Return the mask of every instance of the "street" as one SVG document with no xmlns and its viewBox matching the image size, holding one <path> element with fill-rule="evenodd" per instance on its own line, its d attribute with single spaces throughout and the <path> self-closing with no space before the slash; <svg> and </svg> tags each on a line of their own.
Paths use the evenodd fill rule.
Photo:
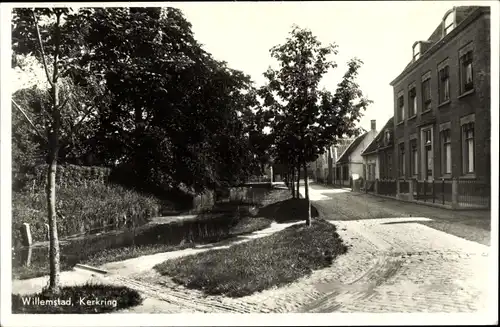
<svg viewBox="0 0 500 327">
<path fill-rule="evenodd" d="M 334 189 L 312 184 L 310 188 L 310 197 L 322 216 L 332 221 L 339 229 L 339 234 L 351 247 L 347 254 L 337 259 L 332 269 L 339 269 L 343 266 L 348 266 L 352 269 L 336 283 L 323 282 L 316 287 L 323 295 L 301 308 L 301 312 L 469 312 L 486 309 L 488 303 L 488 293 L 490 278 L 487 267 L 490 267 L 489 247 L 479 243 L 485 243 L 490 231 L 485 229 L 488 213 L 476 212 L 457 212 L 379 198 L 370 195 L 355 193 L 342 189 Z M 478 242 L 469 241 L 451 234 L 457 234 L 458 229 L 463 235 L 469 231 Z M 433 223 L 443 229 L 448 229 L 448 233 L 430 227 Z"/>
</svg>

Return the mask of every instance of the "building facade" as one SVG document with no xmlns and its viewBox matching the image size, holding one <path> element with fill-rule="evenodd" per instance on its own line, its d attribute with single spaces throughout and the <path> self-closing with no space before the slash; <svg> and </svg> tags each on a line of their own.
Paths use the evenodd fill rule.
<svg viewBox="0 0 500 327">
<path fill-rule="evenodd" d="M 410 63 L 396 79 L 390 84 L 394 91 L 394 144 L 392 150 L 393 156 L 380 166 L 390 164 L 394 178 L 415 178 L 421 180 L 447 179 L 452 178 L 490 180 L 490 11 L 489 7 L 465 6 L 453 8 L 446 13 L 434 32 L 427 40 L 414 42 L 413 57 Z"/>
<path fill-rule="evenodd" d="M 394 121 L 393 117 L 391 117 L 361 155 L 362 155 L 364 164 L 364 178 L 368 181 L 373 181 L 377 179 L 388 179 L 393 177 L 392 172 L 393 140 Z"/>
<path fill-rule="evenodd" d="M 371 127 L 370 131 L 364 133 L 353 140 L 349 145 L 339 156 L 335 164 L 335 174 L 334 179 L 342 181 L 341 184 L 348 185 L 350 180 L 365 176 L 364 167 L 364 163 L 362 155 L 363 152 L 373 140 L 378 133 L 376 129 L 376 120 L 371 120 Z"/>
</svg>

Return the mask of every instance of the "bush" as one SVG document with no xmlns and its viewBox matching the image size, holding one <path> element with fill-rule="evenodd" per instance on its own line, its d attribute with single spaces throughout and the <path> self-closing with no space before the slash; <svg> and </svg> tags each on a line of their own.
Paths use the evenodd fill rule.
<svg viewBox="0 0 500 327">
<path fill-rule="evenodd" d="M 109 225 L 119 228 L 126 224 L 143 225 L 151 218 L 159 214 L 162 203 L 156 198 L 144 195 L 117 185 L 106 185 L 96 181 L 81 185 L 69 185 L 57 188 L 58 233 L 62 237 L 85 232 Z M 44 225 L 47 221 L 47 212 L 46 193 L 40 189 L 35 192 L 21 193 L 13 192 L 12 222 L 13 244 L 21 240 L 20 229 L 23 223 L 30 223 L 32 237 L 34 241 L 41 241 L 45 240 L 46 231 Z"/>
</svg>

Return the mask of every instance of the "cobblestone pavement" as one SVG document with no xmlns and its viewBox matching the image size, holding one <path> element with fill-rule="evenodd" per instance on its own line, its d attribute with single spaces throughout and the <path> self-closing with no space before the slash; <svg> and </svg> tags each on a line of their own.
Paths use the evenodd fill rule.
<svg viewBox="0 0 500 327">
<path fill-rule="evenodd" d="M 336 259 L 330 268 L 317 271 L 286 286 L 267 290 L 245 297 L 234 299 L 221 296 L 206 296 L 200 291 L 190 290 L 176 284 L 169 278 L 150 270 L 124 276 L 115 275 L 109 276 L 110 280 L 136 288 L 151 297 L 162 300 L 164 304 L 153 309 L 148 305 L 130 309 L 129 312 L 157 312 L 168 313 L 201 312 L 234 312 L 238 313 L 263 312 L 444 312 L 481 312 L 488 309 L 490 255 L 488 246 L 461 238 L 423 225 L 432 220 L 426 217 L 399 216 L 396 210 L 371 205 L 369 201 L 337 211 L 339 205 L 349 205 L 349 196 L 345 195 L 343 199 L 323 198 L 323 189 L 313 186 L 310 194 L 321 214 L 327 217 L 345 218 L 331 221 L 338 228 L 338 232 L 349 247 L 349 251 Z M 395 218 L 372 218 L 379 212 Z"/>
</svg>

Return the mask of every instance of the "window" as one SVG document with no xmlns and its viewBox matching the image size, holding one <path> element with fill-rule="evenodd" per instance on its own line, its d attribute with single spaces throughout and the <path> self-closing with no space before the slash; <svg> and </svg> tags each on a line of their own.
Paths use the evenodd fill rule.
<svg viewBox="0 0 500 327">
<path fill-rule="evenodd" d="M 431 97 L 430 74 L 425 78 L 422 83 L 422 111 L 426 111 L 431 110 Z"/>
<path fill-rule="evenodd" d="M 463 173 L 466 174 L 474 173 L 475 165 L 474 154 L 475 156 L 474 141 L 474 123 L 469 123 L 462 125 L 462 139 L 463 149 L 462 153 L 463 167 Z"/>
<path fill-rule="evenodd" d="M 398 99 L 398 121 L 400 122 L 404 121 L 404 96 L 402 95 L 400 95 Z"/>
<path fill-rule="evenodd" d="M 400 176 L 404 177 L 405 175 L 405 145 L 404 143 L 400 143 L 399 148 L 399 172 Z"/>
<path fill-rule="evenodd" d="M 421 54 L 421 46 L 420 42 L 419 42 L 415 44 L 413 48 L 413 60 L 415 61 L 419 59 Z"/>
<path fill-rule="evenodd" d="M 416 115 L 417 109 L 417 102 L 416 91 L 415 87 L 412 87 L 409 92 L 409 117 L 414 117 L 412 116 Z"/>
<path fill-rule="evenodd" d="M 461 93 L 464 93 L 473 89 L 473 85 L 472 62 L 472 51 L 470 51 L 461 56 L 460 61 L 460 87 Z"/>
<path fill-rule="evenodd" d="M 412 139 L 410 143 L 411 152 L 410 153 L 411 156 L 410 161 L 410 170 L 412 175 L 414 176 L 418 175 L 418 160 L 417 143 L 416 139 Z"/>
<path fill-rule="evenodd" d="M 450 95 L 449 93 L 450 89 L 449 70 L 449 66 L 445 66 L 439 70 L 439 103 L 443 103 L 449 100 L 450 99 Z"/>
<path fill-rule="evenodd" d="M 442 165 L 441 163 L 442 170 L 442 174 L 451 174 L 451 138 L 450 131 L 448 128 L 447 130 L 443 130 L 441 133 L 441 157 Z"/>
<path fill-rule="evenodd" d="M 428 179 L 429 178 L 433 176 L 433 160 L 432 137 L 432 131 L 431 129 L 427 129 L 423 131 L 423 142 L 424 154 L 423 152 L 424 158 L 423 156 L 424 160 L 423 162 L 424 166 L 423 173 L 424 171 L 424 178 Z"/>
<path fill-rule="evenodd" d="M 455 27 L 455 11 L 453 10 L 446 15 L 444 19 L 444 35 L 446 35 L 450 33 Z"/>
</svg>

